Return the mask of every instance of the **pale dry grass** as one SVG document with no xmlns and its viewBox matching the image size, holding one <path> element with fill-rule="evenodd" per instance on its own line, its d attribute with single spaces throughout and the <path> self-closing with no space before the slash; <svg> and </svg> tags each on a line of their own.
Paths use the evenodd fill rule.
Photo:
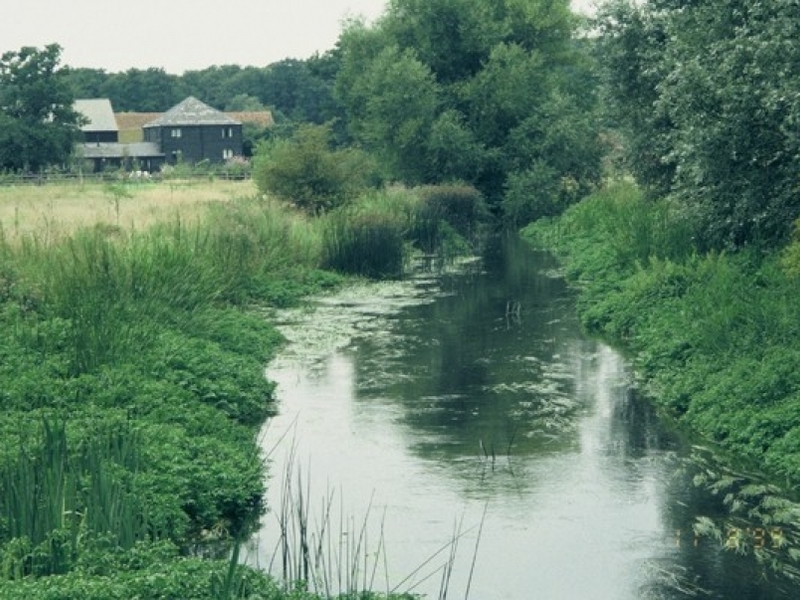
<svg viewBox="0 0 800 600">
<path fill-rule="evenodd" d="M 102 183 L 79 183 L 49 184 L 42 186 L 28 185 L 0 187 L 0 230 L 7 241 L 13 243 L 28 235 L 34 235 L 42 242 L 53 242 L 71 234 L 81 227 L 104 226 L 125 231 L 142 230 L 153 225 L 179 216 L 185 222 L 194 221 L 204 214 L 210 203 L 228 202 L 236 198 L 249 197 L 257 193 L 252 181 L 203 180 L 182 182 L 178 181 L 112 186 Z"/>
</svg>

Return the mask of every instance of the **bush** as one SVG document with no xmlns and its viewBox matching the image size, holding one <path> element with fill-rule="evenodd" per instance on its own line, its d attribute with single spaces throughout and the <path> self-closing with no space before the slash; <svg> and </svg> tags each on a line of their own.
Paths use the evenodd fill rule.
<svg viewBox="0 0 800 600">
<path fill-rule="evenodd" d="M 352 200 L 368 187 L 368 182 L 374 171 L 374 166 L 365 154 L 357 150 L 332 150 L 330 146 L 331 133 L 330 126 L 304 125 L 299 128 L 291 138 L 275 140 L 261 145 L 254 160 L 253 178 L 261 193 L 270 194 L 293 204 L 307 213 L 318 215 L 341 206 Z"/>
</svg>

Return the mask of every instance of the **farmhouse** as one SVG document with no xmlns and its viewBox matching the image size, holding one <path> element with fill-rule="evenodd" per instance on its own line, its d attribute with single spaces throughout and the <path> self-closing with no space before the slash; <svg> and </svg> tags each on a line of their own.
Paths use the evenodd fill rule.
<svg viewBox="0 0 800 600">
<path fill-rule="evenodd" d="M 93 171 L 100 171 L 111 168 L 137 169 L 151 171 L 159 170 L 164 161 L 164 156 L 157 145 L 146 143 L 123 144 L 119 142 L 119 130 L 109 99 L 79 99 L 74 102 L 74 109 L 84 116 L 86 122 L 82 127 L 83 141 L 76 151 L 85 161 L 89 162 Z"/>
<path fill-rule="evenodd" d="M 243 153 L 242 123 L 193 97 L 189 97 L 159 117 L 143 126 L 145 142 L 157 144 L 163 153 L 167 163 L 173 165 L 179 162 L 196 163 L 203 161 L 214 163 L 221 163 Z"/>
<path fill-rule="evenodd" d="M 164 164 L 174 165 L 183 162 L 193 164 L 202 162 L 222 163 L 229 159 L 243 154 L 242 122 L 205 104 L 194 97 L 189 97 L 165 113 L 153 117 L 142 125 L 143 139 L 124 143 L 119 141 L 120 130 L 109 99 L 88 99 L 76 100 L 74 109 L 85 117 L 86 123 L 82 126 L 83 140 L 78 149 L 78 153 L 91 164 L 93 171 L 99 171 L 110 168 L 123 168 L 131 170 L 159 171 Z"/>
</svg>

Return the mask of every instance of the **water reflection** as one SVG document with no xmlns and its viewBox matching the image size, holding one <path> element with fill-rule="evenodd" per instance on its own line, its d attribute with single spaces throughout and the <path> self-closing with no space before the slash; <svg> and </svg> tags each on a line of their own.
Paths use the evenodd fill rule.
<svg viewBox="0 0 800 600">
<path fill-rule="evenodd" d="M 720 550 L 720 543 L 705 538 L 695 543 L 693 529 L 699 515 L 722 518 L 726 511 L 721 497 L 693 484 L 703 464 L 688 459 L 690 449 L 631 388 L 628 370 L 619 354 L 581 335 L 574 314 L 574 299 L 547 256 L 533 253 L 512 237 L 495 247 L 483 263 L 458 275 L 371 287 L 322 301 L 313 314 L 286 314 L 286 334 L 295 341 L 267 373 L 278 385 L 281 415 L 270 422 L 262 442 L 273 458 L 269 503 L 273 508 L 251 550 L 249 561 L 267 567 L 280 534 L 275 516 L 281 504 L 279 478 L 287 462 L 301 465 L 307 477 L 311 516 L 320 514 L 335 495 L 340 513 L 357 516 L 337 540 L 350 539 L 363 528 L 358 516 L 375 515 L 372 538 L 386 554 L 373 587 L 385 591 L 397 584 L 437 598 L 440 575 L 424 579 L 447 559 L 439 554 L 410 579 L 404 579 L 460 532 L 460 558 L 450 583 L 450 598 L 462 598 L 468 585 L 472 599 L 563 599 L 792 598 L 790 584 L 765 582 L 763 569 L 751 558 Z M 470 581 L 470 564 L 483 518 L 475 575 Z"/>
</svg>

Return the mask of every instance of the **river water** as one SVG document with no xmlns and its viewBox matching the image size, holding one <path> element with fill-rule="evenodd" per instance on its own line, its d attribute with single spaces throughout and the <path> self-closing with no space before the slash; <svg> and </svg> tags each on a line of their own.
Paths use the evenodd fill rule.
<svg viewBox="0 0 800 600">
<path fill-rule="evenodd" d="M 276 382 L 279 414 L 267 423 L 260 440 L 269 464 L 269 512 L 247 549 L 247 561 L 279 575 L 310 577 L 312 589 L 332 594 L 353 589 L 412 591 L 433 598 L 588 600 L 708 598 L 800 598 L 800 584 L 770 568 L 791 563 L 793 534 L 760 513 L 755 521 L 736 490 L 751 490 L 745 500 L 765 503 L 749 479 L 717 463 L 712 454 L 690 443 L 637 396 L 627 362 L 618 352 L 581 334 L 575 315 L 575 299 L 548 255 L 534 252 L 515 237 L 499 238 L 482 259 L 448 274 L 420 276 L 403 282 L 364 285 L 318 301 L 313 308 L 278 315 L 290 346 L 267 368 L 267 376 Z"/>
</svg>

